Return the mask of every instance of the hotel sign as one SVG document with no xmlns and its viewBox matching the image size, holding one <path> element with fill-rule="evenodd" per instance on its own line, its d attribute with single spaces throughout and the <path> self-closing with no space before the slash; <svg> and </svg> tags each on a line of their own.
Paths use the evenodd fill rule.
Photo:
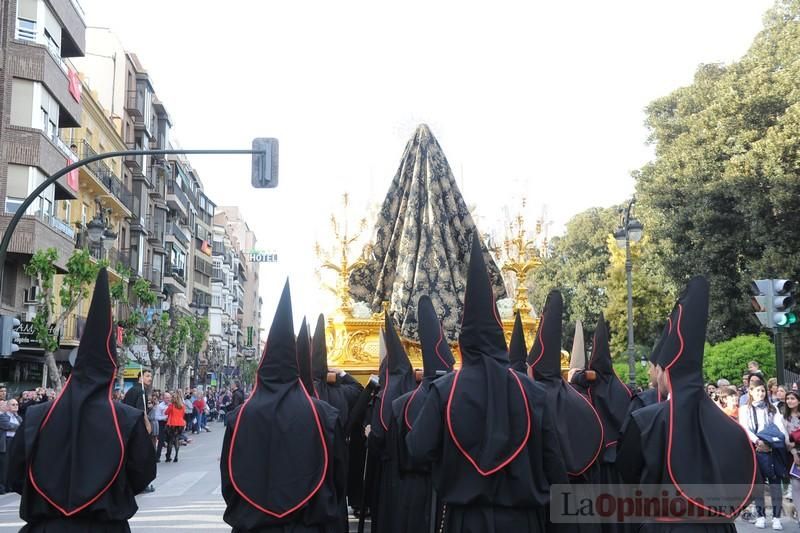
<svg viewBox="0 0 800 533">
<path fill-rule="evenodd" d="M 249 262 L 255 262 L 278 263 L 278 255 L 276 251 L 271 251 L 251 250 L 249 253 Z"/>
</svg>

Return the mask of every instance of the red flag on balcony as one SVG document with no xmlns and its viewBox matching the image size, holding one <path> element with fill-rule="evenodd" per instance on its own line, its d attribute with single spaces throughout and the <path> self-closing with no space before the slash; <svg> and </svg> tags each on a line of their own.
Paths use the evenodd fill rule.
<svg viewBox="0 0 800 533">
<path fill-rule="evenodd" d="M 80 103 L 82 94 L 82 88 L 80 80 L 76 71 L 68 68 L 68 89 L 70 93 L 76 101 L 76 102 Z"/>
<path fill-rule="evenodd" d="M 74 169 L 68 173 L 66 177 L 67 179 L 67 185 L 76 192 L 79 190 L 79 169 Z M 67 157 L 67 166 L 68 166 L 76 162 Z"/>
<path fill-rule="evenodd" d="M 212 255 L 212 248 L 210 243 L 208 240 L 204 240 L 201 246 L 201 251 L 207 255 L 210 256 Z"/>
</svg>

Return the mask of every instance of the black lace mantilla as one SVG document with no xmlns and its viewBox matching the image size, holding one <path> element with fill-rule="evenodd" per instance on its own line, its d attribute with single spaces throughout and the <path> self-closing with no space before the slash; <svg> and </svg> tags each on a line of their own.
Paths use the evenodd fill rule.
<svg viewBox="0 0 800 533">
<path fill-rule="evenodd" d="M 465 288 L 467 265 L 472 235 L 476 228 L 441 147 L 426 125 L 421 125 L 407 144 L 401 162 L 378 215 L 373 235 L 374 257 L 364 266 L 352 272 L 350 279 L 350 293 L 356 301 L 364 301 L 376 312 L 380 310 L 382 301 L 390 301 L 390 308 L 404 338 L 418 340 L 416 309 L 419 295 L 429 295 L 442 321 L 443 328 L 450 342 L 455 342 L 458 336 Z M 482 244 L 496 298 L 503 298 L 506 292 L 499 269 Z"/>
</svg>

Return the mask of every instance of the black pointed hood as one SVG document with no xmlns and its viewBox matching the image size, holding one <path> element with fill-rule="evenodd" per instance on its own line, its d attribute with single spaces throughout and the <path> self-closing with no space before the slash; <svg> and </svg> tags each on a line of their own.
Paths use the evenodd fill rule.
<svg viewBox="0 0 800 533">
<path fill-rule="evenodd" d="M 83 510 L 109 489 L 118 477 L 125 453 L 125 444 L 112 394 L 116 368 L 116 350 L 107 270 L 102 267 L 97 277 L 86 326 L 82 335 L 74 368 L 62 392 L 51 405 L 39 428 L 28 428 L 29 433 L 38 430 L 35 436 L 27 435 L 32 444 L 29 475 L 33 488 L 65 516 L 70 516 Z"/>
<path fill-rule="evenodd" d="M 590 383 L 588 389 L 591 401 L 600 415 L 603 422 L 606 445 L 605 459 L 610 462 L 616 461 L 616 443 L 629 408 L 632 394 L 628 387 L 622 383 L 613 368 L 609 344 L 609 335 L 606 320 L 601 312 L 593 337 L 592 355 L 589 361 L 588 368 L 596 372 L 596 379 Z"/>
<path fill-rule="evenodd" d="M 327 351 L 325 327 L 325 319 L 323 314 L 320 314 L 317 321 L 313 337 L 312 354 L 312 367 L 314 379 L 325 380 L 328 372 Z"/>
<path fill-rule="evenodd" d="M 72 372 L 76 379 L 95 381 L 102 384 L 107 384 L 109 380 L 113 380 L 117 369 L 116 353 L 116 337 L 114 330 L 111 308 L 109 280 L 107 270 L 102 268 L 97 277 L 84 331 L 78 349 L 75 365 Z"/>
<path fill-rule="evenodd" d="M 533 377 L 537 380 L 562 380 L 560 363 L 561 352 L 563 300 L 560 291 L 553 290 L 548 295 L 543 309 L 534 343 L 528 356 L 528 362 L 533 372 Z"/>
<path fill-rule="evenodd" d="M 278 383 L 294 383 L 299 377 L 299 370 L 297 362 L 296 342 L 294 334 L 293 318 L 289 284 L 288 278 L 282 292 L 268 336 L 257 373 L 257 379 L 262 384 L 269 382 Z"/>
<path fill-rule="evenodd" d="M 392 321 L 390 315 L 386 312 L 383 336 L 385 341 L 386 355 L 381 365 L 379 378 L 381 387 L 379 409 L 379 419 L 384 430 L 388 430 L 392 414 L 392 402 L 402 395 L 413 390 L 417 386 L 414 371 Z"/>
<path fill-rule="evenodd" d="M 250 396 L 241 407 L 233 411 L 226 422 L 232 431 L 223 474 L 228 476 L 232 488 L 255 509 L 272 518 L 283 518 L 300 509 L 319 491 L 325 481 L 331 459 L 321 414 L 315 400 L 309 395 L 299 377 L 289 284 L 287 280 L 282 292 L 269 333 L 257 374 L 256 386 Z M 253 472 L 286 472 L 289 464 L 291 469 L 291 480 L 282 482 L 279 491 L 275 485 L 275 480 Z"/>
<path fill-rule="evenodd" d="M 431 299 L 425 295 L 419 298 L 417 316 L 419 327 L 424 373 L 425 378 L 435 378 L 438 371 L 450 372 L 456 362 L 446 339 Z"/>
<path fill-rule="evenodd" d="M 473 235 L 465 294 L 464 309 L 459 340 L 462 362 L 466 366 L 479 363 L 481 358 L 489 357 L 501 362 L 508 363 L 508 349 L 496 305 L 487 269 L 481 244 L 476 230 Z"/>
<path fill-rule="evenodd" d="M 602 449 L 603 441 L 603 429 L 599 416 L 588 400 L 563 379 L 560 368 L 563 301 L 560 291 L 554 290 L 549 293 L 542 312 L 538 330 L 528 360 L 535 380 L 546 389 L 548 405 L 557 420 L 562 421 L 557 426 L 567 471 L 573 477 L 581 476 L 594 464 Z"/>
<path fill-rule="evenodd" d="M 402 409 L 403 420 L 407 429 L 411 430 L 414 422 L 424 403 L 431 385 L 437 378 L 437 372 L 452 372 L 455 363 L 455 359 L 451 351 L 432 301 L 427 295 L 422 295 L 418 302 L 417 315 L 423 362 L 424 378 L 413 392 L 397 399 L 393 407 L 398 413 Z M 405 454 L 405 450 L 399 453 Z"/>
<path fill-rule="evenodd" d="M 702 366 L 709 305 L 709 287 L 705 277 L 699 276 L 690 280 L 686 288 L 679 298 L 671 317 L 672 326 L 659 354 L 659 364 L 666 370 L 671 393 L 667 403 L 670 411 L 667 445 L 667 470 L 670 480 L 695 507 L 703 508 L 702 494 L 695 494 L 698 485 L 706 486 L 705 492 L 722 498 L 736 511 L 727 517 L 735 516 L 749 501 L 756 475 L 756 462 L 753 448 L 744 429 L 718 408 L 704 391 Z M 710 446 L 712 442 L 725 443 L 724 447 Z"/>
<path fill-rule="evenodd" d="M 515 315 L 515 321 L 509 345 L 509 359 L 511 368 L 522 373 L 527 373 L 527 366 L 526 362 L 527 352 L 522 321 L 519 311 Z"/>
<path fill-rule="evenodd" d="M 315 390 L 313 382 L 312 368 L 311 341 L 306 319 L 304 316 L 297 339 L 297 362 L 301 381 L 309 395 L 315 396 Z"/>
</svg>

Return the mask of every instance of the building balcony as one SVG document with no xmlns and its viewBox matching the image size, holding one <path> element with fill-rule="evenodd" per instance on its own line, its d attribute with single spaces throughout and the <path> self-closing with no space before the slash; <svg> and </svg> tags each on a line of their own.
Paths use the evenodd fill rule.
<svg viewBox="0 0 800 533">
<path fill-rule="evenodd" d="M 129 217 L 133 211 L 134 204 L 132 192 L 125 185 L 122 181 L 104 161 L 100 160 L 83 166 L 91 180 L 82 180 L 82 184 L 86 183 L 90 188 L 94 197 L 101 198 L 105 197 L 113 200 L 121 216 Z M 98 155 L 85 139 L 78 142 L 78 150 L 82 159 Z"/>
<path fill-rule="evenodd" d="M 163 283 L 165 291 L 171 294 L 184 293 L 186 288 L 185 268 L 176 268 L 167 263 L 164 274 Z"/>
<path fill-rule="evenodd" d="M 84 12 L 78 0 L 48 0 L 48 3 L 57 19 L 61 21 L 62 28 L 61 43 L 61 55 L 64 57 L 71 57 L 84 56 L 86 48 L 86 25 Z"/>
<path fill-rule="evenodd" d="M 50 51 L 47 45 L 27 40 L 15 40 L 8 43 L 8 61 L 5 66 L 11 76 L 30 80 L 42 83 L 54 97 L 60 106 L 58 128 L 79 127 L 81 114 L 81 105 L 78 97 L 73 96 L 70 91 L 69 70 L 59 55 Z"/>
<path fill-rule="evenodd" d="M 87 317 L 81 316 L 73 313 L 73 314 L 68 315 L 64 322 L 63 328 L 61 332 L 61 339 L 60 344 L 63 346 L 77 346 L 86 324 Z"/>
<path fill-rule="evenodd" d="M 169 208 L 181 213 L 183 217 L 188 217 L 190 210 L 190 204 L 188 196 L 181 188 L 176 185 L 174 181 L 170 180 L 167 185 L 166 201 Z"/>
<path fill-rule="evenodd" d="M 89 247 L 90 256 L 96 261 L 108 260 L 108 269 L 109 275 L 113 278 L 126 279 L 122 274 L 123 270 L 130 270 L 132 267 L 131 262 L 131 258 L 129 250 L 118 250 L 113 247 L 107 250 L 100 246 Z"/>
<path fill-rule="evenodd" d="M 135 177 L 140 177 L 144 176 L 144 155 L 124 155 L 124 164 L 130 169 Z M 143 150 L 143 148 L 140 144 L 132 143 L 126 143 L 127 150 Z"/>
<path fill-rule="evenodd" d="M 175 221 L 167 222 L 165 234 L 165 242 L 178 242 L 188 253 L 188 248 L 190 239 Z"/>
<path fill-rule="evenodd" d="M 8 252 L 22 254 L 28 256 L 32 255 L 38 250 L 50 248 L 55 248 L 58 252 L 58 258 L 55 263 L 61 273 L 66 271 L 66 263 L 74 250 L 74 231 L 66 222 L 57 220 L 52 217 L 25 215 L 19 222 L 14 231 L 9 245 Z M 0 234 L 4 233 L 13 214 L 0 214 Z"/>
<path fill-rule="evenodd" d="M 161 221 L 156 219 L 151 215 L 146 218 L 146 229 L 149 241 L 154 244 L 163 244 L 165 239 L 165 234 L 164 227 Z"/>
<path fill-rule="evenodd" d="M 135 119 L 141 119 L 144 113 L 145 106 L 144 101 L 145 94 L 143 91 L 129 90 L 127 92 L 125 103 L 125 110 Z"/>
<path fill-rule="evenodd" d="M 162 287 L 162 278 L 163 276 L 161 270 L 149 263 L 145 263 L 143 267 L 142 277 L 150 282 L 152 287 L 158 292 L 160 292 Z"/>
<path fill-rule="evenodd" d="M 4 155 L 8 163 L 37 167 L 50 176 L 62 169 L 67 163 L 69 159 L 52 138 L 39 129 L 10 125 L 5 128 L 6 137 L 4 141 Z M 70 184 L 69 176 L 63 176 L 55 182 L 54 200 L 71 200 L 77 198 L 78 189 L 76 183 Z M 70 156 L 75 158 L 75 153 Z"/>
</svg>

